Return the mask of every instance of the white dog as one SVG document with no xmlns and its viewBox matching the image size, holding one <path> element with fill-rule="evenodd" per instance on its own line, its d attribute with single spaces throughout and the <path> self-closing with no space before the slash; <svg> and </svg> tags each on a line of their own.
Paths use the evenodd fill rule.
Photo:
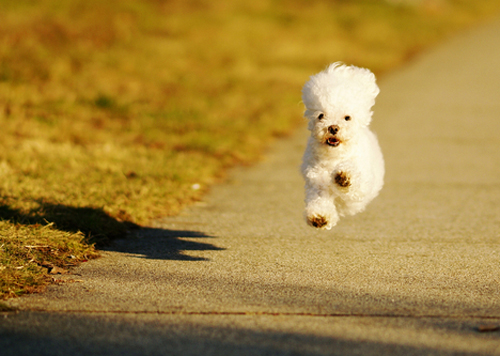
<svg viewBox="0 0 500 356">
<path fill-rule="evenodd" d="M 340 216 L 353 215 L 364 210 L 367 204 L 377 196 L 383 185 L 384 173 L 384 160 L 376 137 L 369 127 L 372 116 L 371 109 L 379 92 L 373 73 L 366 69 L 334 63 L 325 70 L 311 77 L 302 90 L 302 96 L 306 109 L 304 116 L 309 120 L 308 128 L 311 132 L 301 168 L 305 180 L 306 198 L 305 217 L 310 225 L 317 228 L 330 229 L 337 224 Z"/>
</svg>

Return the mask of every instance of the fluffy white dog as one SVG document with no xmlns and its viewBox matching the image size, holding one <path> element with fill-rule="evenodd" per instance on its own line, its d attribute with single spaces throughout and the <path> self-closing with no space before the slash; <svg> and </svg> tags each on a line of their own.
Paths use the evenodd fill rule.
<svg viewBox="0 0 500 356">
<path fill-rule="evenodd" d="M 366 69 L 334 63 L 325 70 L 311 77 L 302 90 L 302 98 L 306 108 L 304 116 L 309 120 L 308 128 L 311 132 L 301 168 L 305 180 L 306 198 L 305 217 L 311 226 L 323 229 L 330 229 L 337 224 L 340 216 L 353 215 L 364 210 L 367 204 L 377 196 L 383 185 L 384 173 L 384 162 L 382 153 L 375 135 L 368 127 L 372 118 L 371 109 L 379 92 L 373 73 Z"/>
</svg>

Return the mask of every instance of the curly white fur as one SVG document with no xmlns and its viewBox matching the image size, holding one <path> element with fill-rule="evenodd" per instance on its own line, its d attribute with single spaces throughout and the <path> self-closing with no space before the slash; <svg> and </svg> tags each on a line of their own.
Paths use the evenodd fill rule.
<svg viewBox="0 0 500 356">
<path fill-rule="evenodd" d="M 305 216 L 308 223 L 315 228 L 330 229 L 337 224 L 340 216 L 353 215 L 364 210 L 367 204 L 377 196 L 383 185 L 384 173 L 384 160 L 376 136 L 369 128 L 372 117 L 371 109 L 379 92 L 374 74 L 367 69 L 333 63 L 325 70 L 311 77 L 302 89 L 302 98 L 306 108 L 304 116 L 309 120 L 308 128 L 311 132 L 301 168 L 305 181 L 306 196 Z"/>
</svg>

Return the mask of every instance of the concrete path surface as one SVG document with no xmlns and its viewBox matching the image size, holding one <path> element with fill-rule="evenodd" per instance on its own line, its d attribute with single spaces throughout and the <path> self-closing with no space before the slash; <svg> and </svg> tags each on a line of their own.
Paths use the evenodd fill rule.
<svg viewBox="0 0 500 356">
<path fill-rule="evenodd" d="M 380 80 L 381 93 L 375 106 L 373 129 L 377 132 L 386 158 L 386 184 L 381 194 L 363 214 L 341 220 L 338 226 L 327 232 L 309 229 L 302 217 L 304 191 L 299 166 L 307 135 L 305 128 L 291 138 L 278 142 L 262 162 L 254 167 L 234 170 L 228 183 L 213 188 L 206 200 L 180 216 L 159 221 L 157 227 L 139 232 L 139 236 L 118 241 L 100 259 L 83 264 L 70 275 L 58 277 L 66 282 L 50 287 L 47 292 L 8 301 L 19 311 L 0 314 L 0 355 L 404 355 L 500 355 L 500 20 L 474 30 L 460 35 Z"/>
</svg>

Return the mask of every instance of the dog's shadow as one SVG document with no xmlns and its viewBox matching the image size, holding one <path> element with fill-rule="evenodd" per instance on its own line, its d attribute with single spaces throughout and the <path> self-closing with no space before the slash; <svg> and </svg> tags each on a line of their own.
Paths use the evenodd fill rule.
<svg viewBox="0 0 500 356">
<path fill-rule="evenodd" d="M 208 258 L 191 256 L 185 253 L 187 251 L 215 251 L 226 250 L 210 243 L 204 242 L 200 242 L 199 239 L 213 239 L 213 237 L 200 232 L 179 230 L 172 230 L 157 228 L 142 228 L 133 232 L 130 237 L 116 240 L 102 249 L 106 251 L 113 251 L 130 254 L 140 258 L 163 260 L 196 261 L 204 261 Z"/>
<path fill-rule="evenodd" d="M 28 211 L 22 211 L 11 206 L 9 199 L 0 195 L 0 220 L 7 220 L 22 225 L 33 225 L 37 226 L 51 224 L 58 230 L 72 232 L 82 232 L 87 243 L 95 244 L 98 249 L 106 251 L 115 251 L 127 253 L 143 258 L 156 259 L 194 261 L 206 260 L 205 258 L 189 256 L 184 251 L 225 250 L 212 244 L 198 241 L 201 239 L 214 238 L 201 232 L 172 230 L 157 228 L 147 228 L 141 227 L 129 221 L 112 217 L 101 208 L 89 207 L 77 207 L 35 199 L 36 206 Z"/>
</svg>

